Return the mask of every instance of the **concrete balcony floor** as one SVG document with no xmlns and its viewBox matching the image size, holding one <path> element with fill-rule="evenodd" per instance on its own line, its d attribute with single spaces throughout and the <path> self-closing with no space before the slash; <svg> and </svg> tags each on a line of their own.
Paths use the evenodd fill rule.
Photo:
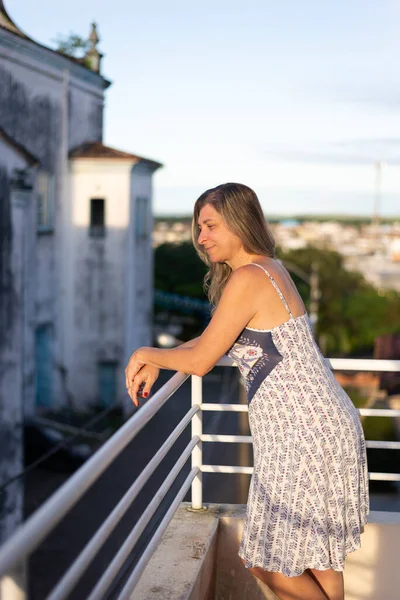
<svg viewBox="0 0 400 600">
<path fill-rule="evenodd" d="M 252 576 L 244 567 L 237 553 L 242 532 L 246 506 L 230 504 L 206 504 L 208 510 L 204 512 L 190 512 L 190 503 L 182 503 L 166 531 L 161 542 L 146 568 L 136 588 L 131 596 L 132 600 L 276 600 L 276 596 L 263 584 Z M 399 600 L 400 570 L 398 564 L 400 545 L 400 513 L 371 511 L 369 521 L 361 538 L 361 548 L 347 556 L 344 574 L 346 600 Z"/>
</svg>

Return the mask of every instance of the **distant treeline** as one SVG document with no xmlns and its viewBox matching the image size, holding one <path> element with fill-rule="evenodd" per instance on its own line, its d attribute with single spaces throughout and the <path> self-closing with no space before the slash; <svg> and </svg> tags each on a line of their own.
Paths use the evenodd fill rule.
<svg viewBox="0 0 400 600">
<path fill-rule="evenodd" d="M 352 355 L 367 356 L 372 354 L 374 343 L 377 336 L 400 331 L 400 297 L 397 291 L 378 292 L 360 273 L 346 270 L 344 264 L 342 255 L 334 251 L 324 250 L 313 247 L 308 247 L 292 251 L 284 252 L 278 248 L 277 254 L 280 259 L 299 268 L 303 272 L 310 276 L 312 264 L 316 265 L 318 271 L 320 296 L 318 310 L 318 320 L 316 330 L 316 337 L 324 351 L 331 356 L 347 356 Z M 207 268 L 200 260 L 191 242 L 178 243 L 164 243 L 154 250 L 155 278 L 155 288 L 159 290 L 206 300 L 203 288 L 203 279 Z M 292 277 L 307 307 L 310 302 L 310 286 L 293 272 Z"/>
<path fill-rule="evenodd" d="M 310 222 L 321 222 L 333 221 L 342 223 L 346 225 L 360 226 L 364 225 L 371 224 L 371 218 L 366 216 L 364 217 L 358 216 L 331 214 L 333 215 L 265 215 L 265 218 L 271 223 L 278 223 L 282 221 L 298 221 L 299 223 Z M 191 215 L 165 215 L 167 216 L 156 215 L 154 218 L 155 223 L 162 222 L 166 222 L 172 224 L 176 222 L 191 223 L 192 219 Z M 379 220 L 380 224 L 392 224 L 400 221 L 400 216 L 398 217 L 381 217 Z"/>
</svg>

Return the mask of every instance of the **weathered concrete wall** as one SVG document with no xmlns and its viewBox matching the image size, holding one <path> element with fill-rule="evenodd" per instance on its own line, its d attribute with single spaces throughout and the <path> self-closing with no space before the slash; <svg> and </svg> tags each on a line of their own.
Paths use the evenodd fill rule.
<svg viewBox="0 0 400 600">
<path fill-rule="evenodd" d="M 68 144 L 69 150 L 87 141 L 101 141 L 103 134 L 103 97 L 102 93 L 94 92 L 82 87 L 78 82 L 71 80 L 71 84 L 69 94 L 69 131 Z"/>
<path fill-rule="evenodd" d="M 54 372 L 54 398 L 60 398 L 63 357 L 61 313 L 63 271 L 61 259 L 64 249 L 62 224 L 65 217 L 63 203 L 66 188 L 65 171 L 69 146 L 88 140 L 100 140 L 102 135 L 102 115 L 104 82 L 102 78 L 83 69 L 62 56 L 0 28 L 0 127 L 13 142 L 0 138 L 0 449 L 0 486 L 23 469 L 22 429 L 23 419 L 35 413 L 35 350 L 34 337 L 36 328 L 43 323 L 51 323 L 54 333 L 54 351 L 50 367 Z M 29 161 L 23 149 L 41 161 L 39 167 L 55 177 L 54 216 L 54 229 L 44 235 L 37 235 L 36 228 L 37 207 L 35 189 L 30 193 L 10 189 L 14 169 L 26 169 Z M 8 485 L 0 495 L 0 543 L 9 536 L 22 518 L 22 480 Z M 36 175 L 32 172 L 34 185 Z"/>
<path fill-rule="evenodd" d="M 12 215 L 9 180 L 7 171 L 4 167 L 0 167 L 0 442 L 1 446 L 0 461 L 0 486 L 20 471 L 22 466 L 21 445 L 21 411 L 22 407 L 21 388 L 21 370 L 19 365 L 20 335 L 21 325 L 18 321 L 17 304 L 17 298 L 14 281 L 12 250 Z M 21 481 L 7 487 L 0 495 L 0 544 L 9 536 L 15 527 L 21 520 L 21 502 L 22 498 Z"/>
<path fill-rule="evenodd" d="M 120 404 L 125 397 L 124 372 L 127 357 L 137 346 L 150 344 L 152 312 L 151 179 L 153 171 L 148 164 L 132 167 L 135 161 L 118 164 L 113 160 L 103 169 L 93 168 L 90 175 L 81 172 L 78 179 L 68 182 L 68 151 L 86 141 L 102 140 L 104 80 L 59 55 L 14 36 L 6 31 L 0 31 L 0 125 L 8 135 L 39 159 L 41 168 L 55 176 L 54 230 L 37 236 L 34 294 L 36 326 L 47 325 L 51 328 L 53 405 L 62 404 L 68 399 L 78 407 L 98 403 L 98 362 L 117 363 L 117 400 Z M 103 240 L 88 236 L 89 219 L 90 197 L 106 197 L 107 235 Z M 135 203 L 138 196 L 147 198 L 148 237 L 139 239 L 135 235 Z M 32 376 L 27 375 L 26 392 L 29 397 L 26 407 L 27 415 L 35 412 Z M 76 219 L 79 207 L 85 210 L 83 222 Z"/>
<path fill-rule="evenodd" d="M 23 470 L 23 409 L 24 383 L 30 366 L 25 360 L 26 341 L 32 338 L 32 328 L 28 320 L 33 308 L 25 294 L 26 282 L 30 279 L 29 267 L 33 267 L 33 255 L 30 251 L 31 260 L 27 262 L 27 258 L 31 236 L 27 230 L 31 222 L 32 208 L 32 194 L 30 190 L 20 191 L 11 188 L 10 181 L 14 169 L 24 170 L 27 166 L 25 161 L 1 140 L 0 145 L 0 448 L 0 486 L 6 483 Z M 0 491 L 0 544 L 8 537 L 22 520 L 23 490 L 23 483 L 21 478 Z"/>
<path fill-rule="evenodd" d="M 63 225 L 66 216 L 64 202 L 68 183 L 65 178 L 65 166 L 68 160 L 68 149 L 85 141 L 102 140 L 104 82 L 102 78 L 73 63 L 64 57 L 0 28 L 0 125 L 10 137 L 39 159 L 41 168 L 54 176 L 54 230 L 37 236 L 35 252 L 36 258 L 35 285 L 26 290 L 27 294 L 34 293 L 36 326 L 47 324 L 53 327 L 53 354 L 51 362 L 54 404 L 63 403 L 63 391 L 64 355 L 62 311 L 64 271 L 62 257 L 65 250 L 64 246 Z M 27 416 L 35 413 L 34 398 L 34 384 L 31 371 L 26 376 L 24 385 L 26 392 L 25 409 Z"/>
<path fill-rule="evenodd" d="M 61 112 L 60 81 L 50 77 L 45 73 L 32 71 L 32 64 L 18 64 L 3 58 L 0 62 L 0 125 L 12 139 L 23 146 L 40 160 L 40 168 L 54 175 L 56 182 L 56 191 L 59 190 L 59 174 L 61 127 Z M 37 236 L 35 251 L 36 257 L 36 267 L 35 271 L 36 285 L 25 293 L 34 293 L 34 302 L 36 306 L 36 324 L 53 323 L 56 341 L 59 329 L 55 321 L 58 313 L 57 291 L 58 285 L 56 257 L 57 258 L 56 246 L 59 241 L 57 227 L 53 233 Z M 25 401 L 26 414 L 31 415 L 35 412 L 34 399 L 34 392 L 31 376 L 27 382 L 30 392 Z M 59 197 L 56 193 L 54 200 L 56 221 Z M 57 373 L 54 369 L 55 394 L 57 390 Z"/>
<path fill-rule="evenodd" d="M 57 176 L 57 171 L 60 140 L 60 83 L 46 74 L 32 69 L 32 64 L 15 64 L 18 53 L 14 52 L 11 56 L 0 58 L 0 124 L 9 136 L 22 145 L 40 160 L 41 167 Z M 36 307 L 35 324 L 46 322 L 53 323 L 57 313 L 56 292 L 57 283 L 55 277 L 56 267 L 54 263 L 56 238 L 56 234 L 37 237 L 35 251 L 36 257 L 36 267 L 35 272 L 36 284 L 25 293 L 33 293 Z M 25 415 L 31 415 L 35 412 L 34 399 L 34 377 L 31 373 L 26 379 L 27 395 L 25 399 Z M 31 363 L 34 358 L 30 353 Z M 0 49 L 2 40 L 0 36 Z"/>
</svg>

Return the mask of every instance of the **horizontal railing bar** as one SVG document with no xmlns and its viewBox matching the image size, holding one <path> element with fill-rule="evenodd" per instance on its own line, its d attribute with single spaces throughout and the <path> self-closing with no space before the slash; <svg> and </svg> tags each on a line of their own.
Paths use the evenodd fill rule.
<svg viewBox="0 0 400 600">
<path fill-rule="evenodd" d="M 0 549 L 0 577 L 25 558 L 33 551 L 76 503 L 119 454 L 183 383 L 188 378 L 187 374 L 177 373 L 126 423 L 61 487 L 28 519 Z M 400 360 L 353 359 L 325 358 L 331 369 L 343 371 L 376 372 L 400 372 Z M 200 409 L 206 411 L 248 412 L 248 404 L 201 404 Z M 203 465 L 202 471 L 233 473 L 252 473 L 252 467 L 230 467 L 222 465 Z M 357 410 L 361 416 L 377 416 L 400 417 L 400 410 L 388 409 L 361 408 Z M 219 436 L 218 440 L 205 433 L 201 441 L 221 441 L 251 443 L 251 436 Z M 366 442 L 368 448 L 384 448 L 399 449 L 400 442 L 372 441 Z M 400 481 L 400 475 L 391 473 L 370 473 L 369 478 L 376 480 Z M 237 367 L 237 363 L 224 356 L 216 365 L 221 366 L 232 366 Z"/>
<path fill-rule="evenodd" d="M 201 468 L 201 472 L 220 473 L 236 473 L 253 474 L 253 467 L 247 466 L 239 466 L 217 465 L 209 465 L 203 464 Z"/>
<path fill-rule="evenodd" d="M 237 442 L 244 443 L 252 443 L 252 436 L 230 435 L 208 434 L 201 435 L 201 442 L 214 442 L 233 443 Z"/>
<path fill-rule="evenodd" d="M 233 404 L 203 403 L 200 407 L 203 411 L 242 412 L 248 412 L 248 404 L 239 404 L 237 403 Z M 400 417 L 400 409 L 385 409 L 361 408 L 357 409 L 360 415 L 365 416 L 374 416 L 378 417 L 382 416 L 393 417 Z"/>
<path fill-rule="evenodd" d="M 253 474 L 253 467 L 247 466 L 238 466 L 216 465 L 202 465 L 201 470 L 202 472 L 217 473 L 223 473 L 230 474 L 234 473 L 247 474 Z M 381 473 L 373 472 L 369 474 L 369 480 L 394 481 L 400 481 L 400 474 L 390 473 Z"/>
<path fill-rule="evenodd" d="M 200 438 L 202 442 L 227 443 L 252 443 L 252 436 L 229 435 L 209 434 L 203 434 Z M 366 440 L 366 448 L 385 449 L 400 449 L 400 442 L 394 441 L 384 441 Z"/>
<path fill-rule="evenodd" d="M 118 455 L 146 424 L 188 377 L 187 374 L 177 373 L 132 417 L 73 475 L 26 521 L 0 549 L 0 576 L 4 575 L 15 563 L 19 562 L 32 552 L 104 471 Z"/>
<path fill-rule="evenodd" d="M 369 473 L 369 478 L 370 480 L 383 481 L 400 481 L 400 474 L 390 473 L 386 473 L 372 472 L 374 473 Z"/>
<path fill-rule="evenodd" d="M 379 441 L 367 440 L 366 443 L 366 448 L 385 449 L 400 449 L 400 442 L 394 441 Z"/>
<path fill-rule="evenodd" d="M 105 597 L 107 590 L 112 583 L 118 572 L 128 557 L 130 552 L 141 535 L 171 486 L 175 479 L 190 456 L 193 449 L 200 440 L 198 436 L 194 436 L 181 455 L 165 480 L 154 496 L 152 500 L 132 530 L 90 594 L 87 600 L 97 600 Z M 197 467 L 195 475 L 199 471 Z"/>
<path fill-rule="evenodd" d="M 328 362 L 328 364 L 333 370 L 370 372 L 374 371 L 383 372 L 400 372 L 400 360 L 376 359 L 362 359 L 340 358 L 325 358 L 324 360 Z M 237 363 L 225 356 L 221 358 L 215 366 L 232 367 L 237 367 Z"/>
<path fill-rule="evenodd" d="M 362 408 L 358 409 L 359 413 L 363 416 L 386 417 L 400 417 L 400 410 L 396 409 L 381 409 L 365 408 Z"/>
<path fill-rule="evenodd" d="M 153 554 L 157 548 L 166 529 L 174 516 L 187 492 L 188 491 L 193 480 L 196 476 L 198 472 L 198 467 L 193 467 L 182 486 L 173 502 L 164 517 L 135 568 L 122 591 L 117 600 L 130 600 L 131 594 Z"/>
<path fill-rule="evenodd" d="M 199 406 L 194 406 L 185 416 L 176 427 L 119 502 L 107 518 L 102 524 L 100 528 L 77 557 L 72 565 L 57 584 L 49 595 L 47 600 L 63 600 L 75 586 L 82 575 L 123 516 L 160 463 L 182 432 L 190 422 L 194 414 L 199 411 Z"/>
<path fill-rule="evenodd" d="M 400 360 L 390 360 L 370 359 L 366 359 L 326 358 L 325 360 L 328 362 L 333 370 L 338 370 L 342 371 L 346 370 L 365 372 L 373 371 L 384 372 L 400 372 Z"/>
<path fill-rule="evenodd" d="M 199 407 L 204 411 L 221 411 L 244 412 L 248 412 L 248 404 L 229 404 L 209 403 L 203 404 Z"/>
</svg>

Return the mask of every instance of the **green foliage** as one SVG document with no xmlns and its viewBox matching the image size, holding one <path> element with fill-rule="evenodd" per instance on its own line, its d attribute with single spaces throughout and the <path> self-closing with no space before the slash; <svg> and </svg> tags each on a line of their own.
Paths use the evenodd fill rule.
<svg viewBox="0 0 400 600">
<path fill-rule="evenodd" d="M 69 57 L 77 59 L 84 59 L 85 56 L 90 47 L 90 42 L 78 35 L 71 32 L 68 36 L 61 36 L 60 33 L 54 41 L 57 45 L 56 51 Z M 89 62 L 88 62 L 86 66 L 89 66 Z"/>
<path fill-rule="evenodd" d="M 154 254 L 154 262 L 155 268 L 154 273 L 155 283 L 155 288 L 163 291 L 190 296 L 204 300 L 207 299 L 203 289 L 203 279 L 208 267 L 200 260 L 191 242 L 183 242 L 179 244 L 164 243 L 156 248 Z"/>
<path fill-rule="evenodd" d="M 307 273 L 311 274 L 311 266 L 314 261 L 318 266 L 319 284 L 321 296 L 319 302 L 316 336 L 325 340 L 325 352 L 332 356 L 356 353 L 368 353 L 372 351 L 375 338 L 380 335 L 399 331 L 399 318 L 395 316 L 400 314 L 400 298 L 396 292 L 389 292 L 383 296 L 358 273 L 346 270 L 343 265 L 343 257 L 337 252 L 308 247 L 300 250 L 278 253 L 280 259 L 293 263 Z M 305 303 L 309 306 L 310 294 L 309 286 L 300 280 L 296 275 L 292 276 Z"/>
<path fill-rule="evenodd" d="M 375 338 L 380 335 L 399 331 L 400 298 L 397 292 L 388 292 L 383 296 L 357 272 L 348 271 L 344 268 L 342 255 L 333 251 L 308 247 L 303 249 L 286 252 L 278 251 L 279 258 L 295 265 L 310 276 L 311 265 L 316 262 L 318 269 L 320 294 L 316 332 L 316 337 L 327 356 L 356 354 L 360 355 L 371 354 Z M 155 287 L 160 290 L 206 299 L 203 289 L 203 280 L 207 267 L 200 260 L 191 242 L 184 242 L 180 244 L 165 243 L 155 249 Z M 293 279 L 307 307 L 310 301 L 310 286 L 293 273 Z"/>
</svg>

